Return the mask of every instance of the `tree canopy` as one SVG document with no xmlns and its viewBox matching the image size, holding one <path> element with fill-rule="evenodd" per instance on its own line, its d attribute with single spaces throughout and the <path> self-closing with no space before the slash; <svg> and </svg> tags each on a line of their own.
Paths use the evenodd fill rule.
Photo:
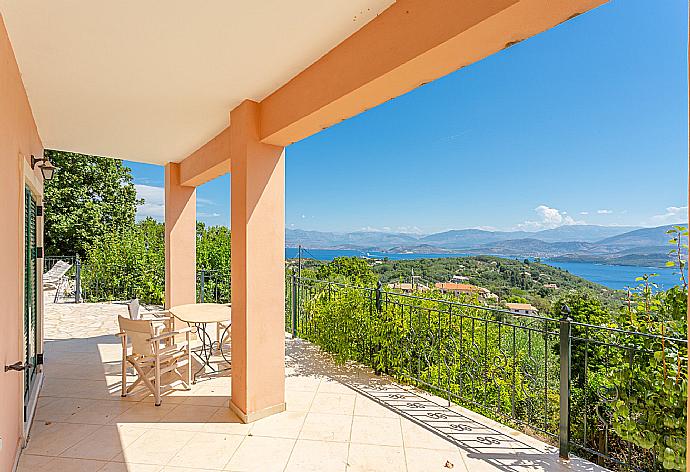
<svg viewBox="0 0 690 472">
<path fill-rule="evenodd" d="M 134 226 L 137 204 L 142 202 L 137 199 L 131 171 L 121 160 L 60 151 L 46 150 L 45 154 L 59 169 L 52 180 L 45 182 L 45 239 L 46 255 L 67 255 L 78 254 L 83 257 L 98 237 L 106 233 L 119 233 Z"/>
</svg>

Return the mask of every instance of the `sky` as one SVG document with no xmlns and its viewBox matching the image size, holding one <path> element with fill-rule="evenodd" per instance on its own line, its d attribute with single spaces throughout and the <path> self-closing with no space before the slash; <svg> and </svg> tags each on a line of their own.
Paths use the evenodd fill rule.
<svg viewBox="0 0 690 472">
<path fill-rule="evenodd" d="M 453 229 L 539 230 L 570 224 L 654 226 L 687 221 L 688 182 L 687 61 L 687 0 L 613 0 L 606 5 L 292 145 L 286 149 L 286 227 L 325 231 L 378 231 L 428 233 Z M 197 219 L 211 225 L 229 225 L 230 181 L 228 174 L 200 187 L 197 193 Z M 137 217 L 163 218 L 163 168 L 130 162 L 139 196 L 146 200 Z"/>
</svg>

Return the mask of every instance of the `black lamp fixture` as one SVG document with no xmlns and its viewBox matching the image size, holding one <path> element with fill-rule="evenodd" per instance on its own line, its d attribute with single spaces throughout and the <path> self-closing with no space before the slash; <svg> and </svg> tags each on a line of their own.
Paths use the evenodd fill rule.
<svg viewBox="0 0 690 472">
<path fill-rule="evenodd" d="M 57 168 L 50 162 L 48 158 L 37 158 L 33 155 L 31 155 L 31 168 L 34 169 L 37 163 L 46 182 L 52 179 L 55 171 Z"/>
</svg>

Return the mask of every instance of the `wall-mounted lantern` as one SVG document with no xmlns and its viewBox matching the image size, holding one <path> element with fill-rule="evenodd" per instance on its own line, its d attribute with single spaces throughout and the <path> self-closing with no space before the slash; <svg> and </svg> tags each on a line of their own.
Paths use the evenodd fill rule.
<svg viewBox="0 0 690 472">
<path fill-rule="evenodd" d="M 34 169 L 37 163 L 46 182 L 52 179 L 57 168 L 46 158 L 37 158 L 33 155 L 31 155 L 31 168 Z"/>
</svg>

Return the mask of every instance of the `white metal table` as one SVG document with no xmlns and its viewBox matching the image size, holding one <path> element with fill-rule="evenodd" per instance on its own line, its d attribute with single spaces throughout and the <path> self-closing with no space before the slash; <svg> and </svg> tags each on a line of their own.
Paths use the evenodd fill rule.
<svg viewBox="0 0 690 472">
<path fill-rule="evenodd" d="M 212 372 L 217 373 L 229 370 L 230 368 L 219 369 L 212 366 L 210 362 L 214 350 L 217 350 L 225 361 L 229 364 L 232 363 L 227 354 L 223 349 L 223 342 L 231 326 L 231 305 L 227 304 L 207 303 L 200 303 L 196 304 L 185 304 L 172 307 L 169 310 L 174 317 L 182 321 L 194 326 L 196 332 L 199 336 L 202 344 L 201 347 L 193 349 L 192 352 L 199 358 L 202 363 L 201 367 L 194 373 L 193 382 L 196 383 L 197 376 L 208 367 Z M 207 323 L 217 324 L 221 323 L 226 325 L 222 333 L 215 342 L 207 332 Z"/>
</svg>

